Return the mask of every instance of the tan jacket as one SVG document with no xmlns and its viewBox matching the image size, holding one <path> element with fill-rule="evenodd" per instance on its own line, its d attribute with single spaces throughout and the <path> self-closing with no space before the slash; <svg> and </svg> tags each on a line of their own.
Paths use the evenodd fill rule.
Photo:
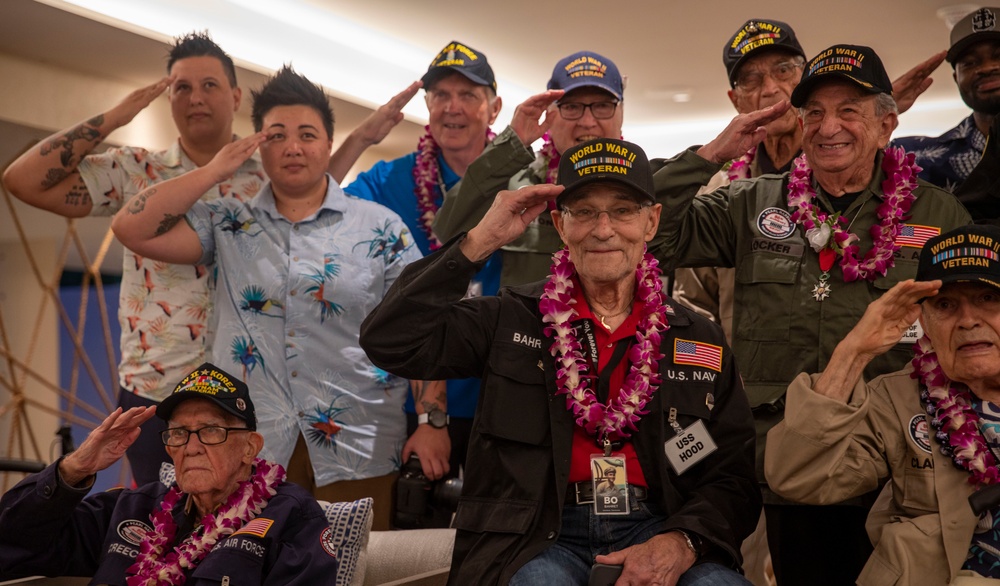
<svg viewBox="0 0 1000 586">
<path fill-rule="evenodd" d="M 811 387 L 819 375 L 800 374 L 787 389 L 785 419 L 768 433 L 764 469 L 771 489 L 787 498 L 809 504 L 833 504 L 876 489 L 882 481 L 889 480 L 882 496 L 869 515 L 867 529 L 876 549 L 856 582 L 860 585 L 916 585 L 941 586 L 952 581 L 966 559 L 977 520 L 966 498 L 973 492 L 968 473 L 955 467 L 949 458 L 943 455 L 920 400 L 917 382 L 910 377 L 911 367 L 877 378 L 867 385 L 859 380 L 847 404 L 814 393 Z"/>
</svg>

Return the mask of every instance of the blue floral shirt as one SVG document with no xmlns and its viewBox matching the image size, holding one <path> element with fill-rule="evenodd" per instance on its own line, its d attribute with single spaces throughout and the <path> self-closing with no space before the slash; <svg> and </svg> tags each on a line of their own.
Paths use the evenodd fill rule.
<svg viewBox="0 0 1000 586">
<path fill-rule="evenodd" d="M 986 145 L 986 138 L 976 127 L 973 116 L 971 115 L 954 128 L 937 137 L 910 136 L 897 138 L 891 142 L 895 146 L 902 146 L 908 153 L 913 152 L 916 156 L 916 163 L 922 168 L 919 177 L 952 193 L 966 179 L 980 160 Z"/>
<path fill-rule="evenodd" d="M 264 457 L 287 465 L 299 435 L 305 436 L 318 487 L 340 480 L 369 478 L 388 474 L 398 467 L 406 430 L 402 408 L 409 382 L 374 367 L 358 344 L 361 321 L 379 303 L 405 265 L 421 256 L 400 217 L 381 205 L 346 195 L 328 175 L 328 190 L 323 204 L 315 214 L 298 222 L 290 222 L 277 211 L 270 182 L 248 203 L 227 199 L 196 203 L 186 217 L 198 235 L 204 251 L 200 262 L 218 270 L 213 321 L 217 331 L 210 352 L 212 362 L 240 376 L 249 386 L 259 419 L 258 428 L 265 438 Z"/>
</svg>

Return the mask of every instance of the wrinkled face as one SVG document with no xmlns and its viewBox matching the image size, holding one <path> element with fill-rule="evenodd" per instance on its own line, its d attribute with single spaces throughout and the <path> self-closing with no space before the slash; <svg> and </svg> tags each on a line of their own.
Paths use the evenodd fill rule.
<svg viewBox="0 0 1000 586">
<path fill-rule="evenodd" d="M 241 91 L 238 87 L 231 87 L 222 64 L 216 57 L 199 56 L 181 59 L 174 63 L 169 74 L 177 77 L 168 90 L 173 119 L 180 135 L 185 141 L 197 144 L 221 140 L 227 141 L 231 138 L 233 117 L 240 105 Z"/>
<path fill-rule="evenodd" d="M 174 462 L 178 485 L 183 491 L 196 496 L 200 495 L 213 497 L 217 500 L 233 492 L 240 481 L 248 477 L 249 468 L 260 448 L 250 437 L 255 435 L 259 438 L 259 434 L 246 432 L 230 432 L 226 441 L 220 444 L 207 446 L 202 444 L 197 434 L 191 434 L 187 445 L 165 448 Z M 193 431 L 209 426 L 234 427 L 245 427 L 244 423 L 233 417 L 228 417 L 222 409 L 207 400 L 193 398 L 180 403 L 174 410 L 168 423 L 168 428 L 183 428 Z"/>
<path fill-rule="evenodd" d="M 771 106 L 784 100 L 790 100 L 792 92 L 801 79 L 804 61 L 800 56 L 783 51 L 768 51 L 747 59 L 737 70 L 737 85 L 727 93 L 737 111 L 742 114 L 751 112 Z M 797 130 L 798 121 L 796 113 L 790 108 L 782 117 L 768 124 L 765 128 L 770 136 L 789 134 Z"/>
<path fill-rule="evenodd" d="M 641 206 L 628 188 L 612 182 L 601 182 L 582 187 L 579 192 L 563 204 L 563 208 L 570 211 L 554 210 L 552 215 L 556 228 L 567 247 L 580 279 L 584 285 L 608 285 L 627 279 L 634 279 L 635 271 L 642 257 L 645 243 L 652 239 L 659 222 L 660 204 Z M 580 219 L 582 210 L 597 212 L 595 221 L 587 222 Z M 627 212 L 638 208 L 638 213 L 628 216 Z"/>
<path fill-rule="evenodd" d="M 938 295 L 924 301 L 922 305 L 921 324 L 933 345 L 943 371 L 950 379 L 972 386 L 978 381 L 1000 379 L 1000 291 L 987 285 L 975 283 L 954 283 L 943 286 Z"/>
<path fill-rule="evenodd" d="M 325 186 L 325 174 L 327 170 L 333 142 L 325 130 L 321 116 L 315 109 L 304 105 L 275 106 L 262 116 L 262 130 L 269 138 L 260 147 L 262 163 L 277 195 L 293 196 L 310 193 Z"/>
<path fill-rule="evenodd" d="M 443 151 L 464 152 L 471 152 L 475 155 L 482 151 L 486 143 L 486 131 L 495 120 L 500 110 L 501 100 L 486 86 L 476 84 L 456 71 L 436 80 L 426 91 L 425 99 L 429 113 L 429 123 L 431 134 Z"/>
<path fill-rule="evenodd" d="M 565 120 L 554 105 L 546 115 L 553 116 L 553 122 L 549 130 L 550 135 L 557 151 L 561 153 L 576 145 L 593 139 L 602 138 L 621 139 L 624 104 L 619 102 L 613 116 L 607 119 L 596 119 L 590 107 L 585 109 L 582 117 L 576 120 Z M 575 103 L 589 105 L 599 102 L 616 102 L 616 98 L 608 92 L 598 88 L 585 87 L 572 90 L 559 99 L 559 103 Z"/>
<path fill-rule="evenodd" d="M 875 110 L 875 96 L 866 94 L 849 82 L 834 79 L 819 85 L 810 95 L 800 111 L 803 128 L 803 150 L 818 180 L 822 180 L 822 175 L 846 172 L 870 174 L 876 152 L 887 143 L 897 123 L 897 116 L 892 111 L 877 117 Z"/>
<path fill-rule="evenodd" d="M 992 115 L 1000 114 L 1000 41 L 986 40 L 971 45 L 956 59 L 953 75 L 963 101 L 974 111 Z"/>
</svg>

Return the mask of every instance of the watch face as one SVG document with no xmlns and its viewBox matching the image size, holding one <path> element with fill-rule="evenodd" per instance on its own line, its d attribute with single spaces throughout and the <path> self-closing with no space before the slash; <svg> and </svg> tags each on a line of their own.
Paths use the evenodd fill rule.
<svg viewBox="0 0 1000 586">
<path fill-rule="evenodd" d="M 428 413 L 428 420 L 430 424 L 434 427 L 439 428 L 446 426 L 448 422 L 446 413 L 438 409 L 434 409 Z"/>
</svg>

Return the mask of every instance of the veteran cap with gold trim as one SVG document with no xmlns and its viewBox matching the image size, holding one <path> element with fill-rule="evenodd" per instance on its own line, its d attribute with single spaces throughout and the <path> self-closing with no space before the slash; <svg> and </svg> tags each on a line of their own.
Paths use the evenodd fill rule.
<svg viewBox="0 0 1000 586">
<path fill-rule="evenodd" d="M 723 60 L 726 67 L 731 86 L 735 87 L 739 67 L 749 58 L 767 51 L 779 50 L 807 58 L 792 28 L 784 22 L 768 19 L 751 19 L 742 25 L 727 42 L 723 49 Z"/>
<path fill-rule="evenodd" d="M 248 386 L 239 379 L 210 363 L 206 362 L 186 376 L 175 388 L 172 393 L 157 406 L 156 414 L 165 421 L 169 420 L 175 408 L 186 399 L 199 398 L 211 401 L 227 412 L 243 420 L 251 430 L 256 430 L 257 424 L 254 406 L 250 398 Z"/>
<path fill-rule="evenodd" d="M 495 76 L 493 71 L 487 60 L 486 55 L 458 41 L 452 41 L 444 47 L 432 61 L 422 79 L 425 91 L 433 83 L 449 72 L 458 72 L 474 83 L 490 87 L 496 92 L 497 86 Z"/>
<path fill-rule="evenodd" d="M 547 90 L 563 90 L 567 93 L 575 89 L 583 87 L 594 87 L 605 90 L 619 100 L 623 99 L 624 81 L 615 63 L 600 54 L 590 51 L 581 51 L 572 54 L 558 61 L 547 84 Z"/>
<path fill-rule="evenodd" d="M 831 79 L 838 78 L 848 81 L 867 93 L 872 94 L 884 93 L 892 95 L 892 83 L 878 55 L 870 47 L 854 45 L 838 44 L 823 51 L 807 63 L 802 79 L 793 91 L 791 97 L 791 104 L 796 107 L 802 107 L 818 84 Z"/>
<path fill-rule="evenodd" d="M 557 205 L 561 205 L 583 186 L 598 181 L 611 181 L 623 184 L 633 189 L 640 199 L 655 202 L 655 194 L 652 171 L 645 153 L 637 144 L 617 139 L 596 139 L 575 146 L 561 155 L 558 174 L 558 184 L 564 185 L 565 189 L 557 198 Z"/>
<path fill-rule="evenodd" d="M 960 282 L 979 282 L 1000 289 L 1000 226 L 970 224 L 952 230 L 939 236 L 929 239 L 921 250 L 916 277 L 917 281 L 930 281 L 940 279 L 944 284 Z"/>
</svg>

